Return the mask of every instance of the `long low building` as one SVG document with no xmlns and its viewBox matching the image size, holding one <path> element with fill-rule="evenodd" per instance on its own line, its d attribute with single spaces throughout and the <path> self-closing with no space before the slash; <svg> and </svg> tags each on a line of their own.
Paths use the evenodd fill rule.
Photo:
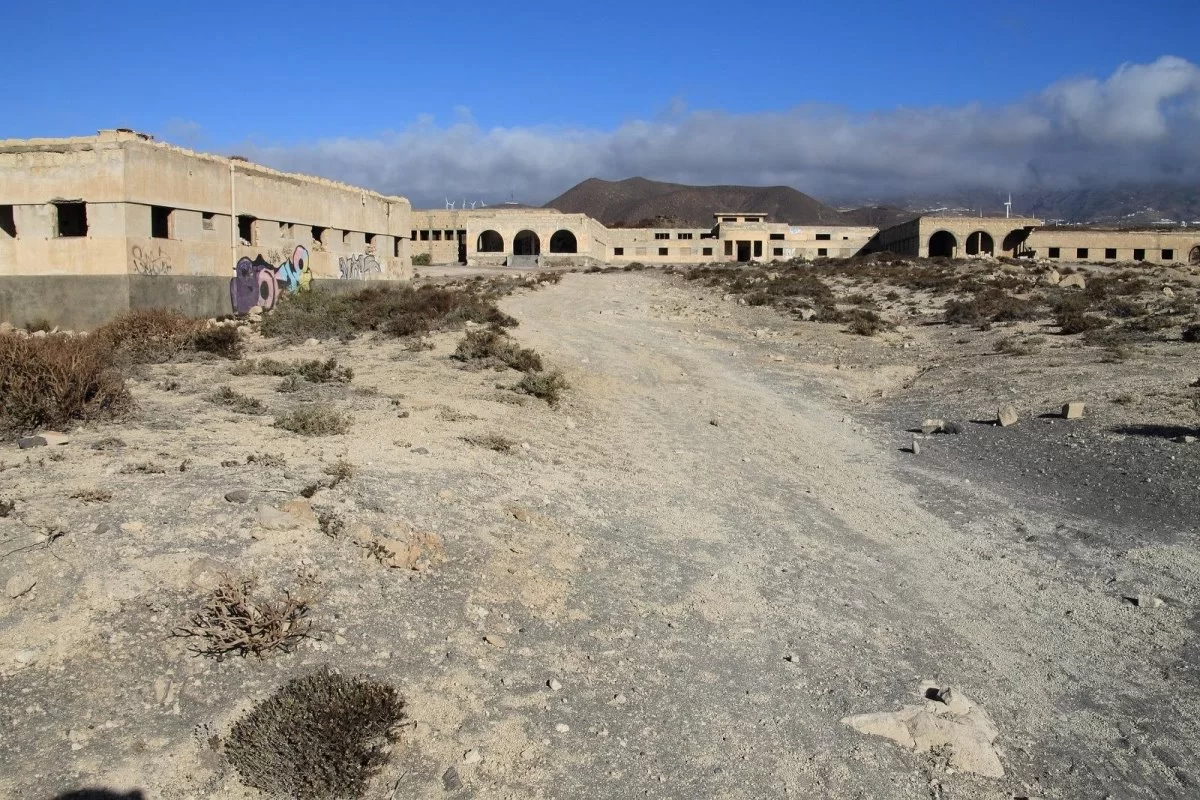
<svg viewBox="0 0 1200 800">
<path fill-rule="evenodd" d="M 198 316 L 220 316 L 258 305 L 270 309 L 282 293 L 302 290 L 317 281 L 341 288 L 376 280 L 407 280 L 412 274 L 409 240 L 411 206 L 409 201 L 318 178 L 280 172 L 239 159 L 202 154 L 161 143 L 133 131 L 115 130 L 89 137 L 0 141 L 0 320 L 21 324 L 43 319 L 64 327 L 88 329 L 128 308 L 170 306 Z"/>
</svg>

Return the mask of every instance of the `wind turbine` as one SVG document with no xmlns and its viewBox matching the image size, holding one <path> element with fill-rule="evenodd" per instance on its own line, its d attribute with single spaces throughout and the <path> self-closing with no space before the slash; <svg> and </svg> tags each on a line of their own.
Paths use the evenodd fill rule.
<svg viewBox="0 0 1200 800">
<path fill-rule="evenodd" d="M 450 210 L 454 209 L 455 205 L 453 201 L 449 201 L 447 197 L 445 200 L 445 209 Z"/>
<path fill-rule="evenodd" d="M 1006 208 L 1006 218 L 1011 218 L 1011 208 L 1012 206 L 1011 191 L 1008 196 L 1008 200 L 1004 204 Z"/>
</svg>

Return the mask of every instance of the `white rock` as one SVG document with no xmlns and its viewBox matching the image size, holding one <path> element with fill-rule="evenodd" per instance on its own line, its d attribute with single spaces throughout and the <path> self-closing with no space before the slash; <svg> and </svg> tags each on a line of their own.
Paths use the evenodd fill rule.
<svg viewBox="0 0 1200 800">
<path fill-rule="evenodd" d="M 14 599 L 26 594 L 33 589 L 37 582 L 35 578 L 27 574 L 19 573 L 9 578 L 5 587 L 5 591 L 8 597 Z"/>
<path fill-rule="evenodd" d="M 464 753 L 463 760 L 464 764 L 474 764 L 478 763 L 483 759 L 477 748 L 472 748 Z"/>
<path fill-rule="evenodd" d="M 557 679 L 551 678 L 547 683 L 547 685 L 551 690 L 556 692 L 562 690 L 562 685 Z"/>
<path fill-rule="evenodd" d="M 570 730 L 569 726 L 563 723 L 560 723 L 555 726 L 555 730 L 559 733 L 566 733 Z"/>
</svg>

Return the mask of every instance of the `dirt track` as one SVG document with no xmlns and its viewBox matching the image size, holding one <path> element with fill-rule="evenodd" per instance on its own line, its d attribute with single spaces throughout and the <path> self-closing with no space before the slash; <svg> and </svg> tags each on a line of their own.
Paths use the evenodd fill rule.
<svg viewBox="0 0 1200 800">
<path fill-rule="evenodd" d="M 889 402 L 920 372 L 920 360 L 829 326 L 800 324 L 650 275 L 578 275 L 503 304 L 522 323 L 513 336 L 565 370 L 574 388 L 559 410 L 497 402 L 496 374 L 453 371 L 444 359 L 457 337 L 439 336 L 437 350 L 397 362 L 394 343 L 328 344 L 295 355 L 334 354 L 383 396 L 353 398 L 357 423 L 350 436 L 311 442 L 203 408 L 196 396 L 138 390 L 147 420 L 192 416 L 187 425 L 149 424 L 120 431 L 132 447 L 196 460 L 188 473 L 163 476 L 153 489 L 119 476 L 111 509 L 63 512 L 74 531 L 108 514 L 109 533 L 71 537 L 68 569 L 39 551 L 19 566 L 43 576 L 38 593 L 2 605 L 0 662 L 24 647 L 42 651 L 41 661 L 0 677 L 0 791 L 36 798 L 88 784 L 145 789 L 150 797 L 255 796 L 199 744 L 197 725 L 217 732 L 283 678 L 322 663 L 386 678 L 403 689 L 414 723 L 379 785 L 401 797 L 446 797 L 440 775 L 457 763 L 469 796 L 527 798 L 723 797 L 1187 797 L 1195 794 L 1200 720 L 1192 606 L 1200 576 L 1194 529 L 1101 547 L 1074 534 L 1110 531 L 1114 521 L 1019 494 L 968 462 L 915 462 Z M 301 566 L 326 588 L 320 614 L 339 639 L 267 661 L 202 662 L 159 634 L 192 603 L 189 577 L 198 558 L 245 565 L 281 580 Z M 226 508 L 220 494 L 238 484 L 218 461 L 266 449 L 287 454 L 288 470 L 253 477 L 255 491 L 296 492 L 320 462 L 343 456 L 360 469 L 345 489 L 319 493 L 312 502 L 366 521 L 401 518 L 445 537 L 449 561 L 418 580 L 406 581 L 314 529 L 265 537 L 242 510 Z M 995 719 L 1005 778 L 987 779 L 947 769 L 945 755 L 918 754 L 847 728 L 841 717 L 917 704 L 920 680 L 936 679 L 975 699 Z M 24 499 L 23 520 L 54 501 L 97 455 L 76 450 L 66 462 L 0 473 Z M 459 442 L 467 431 L 498 431 L 530 446 L 505 456 Z M 155 676 L 186 675 L 175 710 L 153 701 Z M 181 381 L 206 390 L 223 366 L 180 366 Z M 1142 590 L 1168 600 L 1161 609 L 1134 608 L 1121 595 Z M 132 518 L 172 534 L 170 542 L 115 527 Z M 413 416 L 399 419 L 384 399 L 398 391 Z M 114 733 L 65 736 L 83 721 Z M 97 428 L 79 435 L 70 447 L 113 432 Z M 471 748 L 483 756 L 476 765 L 459 763 Z M 122 580 L 136 585 L 115 595 L 109 584 Z M 69 633 L 46 620 L 73 618 Z"/>
</svg>

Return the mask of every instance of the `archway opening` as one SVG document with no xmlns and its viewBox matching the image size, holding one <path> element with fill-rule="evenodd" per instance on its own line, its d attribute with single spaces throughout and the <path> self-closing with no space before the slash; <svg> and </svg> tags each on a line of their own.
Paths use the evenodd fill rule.
<svg viewBox="0 0 1200 800">
<path fill-rule="evenodd" d="M 1015 256 L 1020 255 L 1027 250 L 1026 244 L 1030 231 L 1026 229 L 1015 229 L 1007 234 L 1004 239 L 1002 245 L 1004 251 L 1012 254 Z"/>
<path fill-rule="evenodd" d="M 504 241 L 502 236 L 497 232 L 493 230 L 487 230 L 480 234 L 477 241 L 477 252 L 504 252 Z"/>
<path fill-rule="evenodd" d="M 994 255 L 994 241 L 992 236 L 986 232 L 982 231 L 977 231 L 972 233 L 967 237 L 966 244 L 966 253 L 971 256 L 983 254 Z"/>
<path fill-rule="evenodd" d="M 929 243 L 929 257 L 934 258 L 939 257 L 954 258 L 957 254 L 958 243 L 956 237 L 952 234 L 946 231 L 939 231 L 931 236 Z"/>
<path fill-rule="evenodd" d="M 568 230 L 559 230 L 552 235 L 550 242 L 549 251 L 552 253 L 567 253 L 572 254 L 577 253 L 577 240 L 574 234 Z"/>
<path fill-rule="evenodd" d="M 513 241 L 513 255 L 522 256 L 540 255 L 540 240 L 536 233 L 528 230 L 523 230 L 516 235 Z"/>
<path fill-rule="evenodd" d="M 1191 249 L 1189 256 L 1189 261 L 1190 265 L 1200 265 L 1200 244 Z"/>
</svg>

